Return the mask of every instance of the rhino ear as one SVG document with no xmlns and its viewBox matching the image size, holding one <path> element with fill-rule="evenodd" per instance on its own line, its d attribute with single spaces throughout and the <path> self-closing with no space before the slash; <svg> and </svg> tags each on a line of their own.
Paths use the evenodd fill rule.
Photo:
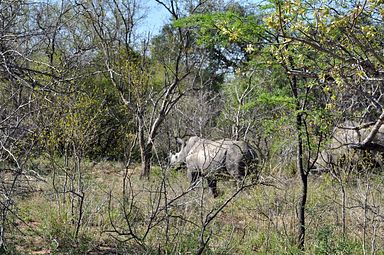
<svg viewBox="0 0 384 255">
<path fill-rule="evenodd" d="M 177 143 L 181 144 L 182 148 L 185 146 L 185 143 L 183 139 L 179 138 L 176 139 Z"/>
</svg>

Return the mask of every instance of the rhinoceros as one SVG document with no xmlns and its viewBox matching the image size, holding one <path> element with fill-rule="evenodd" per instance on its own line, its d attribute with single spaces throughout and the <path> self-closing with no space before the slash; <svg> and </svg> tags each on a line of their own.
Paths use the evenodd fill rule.
<svg viewBox="0 0 384 255">
<path fill-rule="evenodd" d="M 170 165 L 175 166 L 179 164 L 185 164 L 188 170 L 188 173 L 191 183 L 196 181 L 197 177 L 202 176 L 208 180 L 208 185 L 211 190 L 214 197 L 218 196 L 216 174 L 224 172 L 228 173 L 232 176 L 239 182 L 246 174 L 249 169 L 251 164 L 257 163 L 257 159 L 255 151 L 248 143 L 241 141 L 237 141 L 225 139 L 213 141 L 195 136 L 193 136 L 186 142 L 180 139 L 177 140 L 182 146 L 180 151 L 178 153 L 170 155 Z"/>
<path fill-rule="evenodd" d="M 374 166 L 382 166 L 382 152 L 374 149 L 375 148 L 362 150 L 351 147 L 351 145 L 361 143 L 368 135 L 371 132 L 372 126 L 367 123 L 360 124 L 355 122 L 347 121 L 342 124 L 341 127 L 335 127 L 333 131 L 332 136 L 328 145 L 325 150 L 321 152 L 315 166 L 319 170 L 328 170 L 333 165 L 345 164 L 347 160 L 351 165 L 358 165 L 364 162 L 367 164 Z M 380 146 L 384 146 L 384 126 L 381 126 L 378 132 L 371 143 Z"/>
</svg>

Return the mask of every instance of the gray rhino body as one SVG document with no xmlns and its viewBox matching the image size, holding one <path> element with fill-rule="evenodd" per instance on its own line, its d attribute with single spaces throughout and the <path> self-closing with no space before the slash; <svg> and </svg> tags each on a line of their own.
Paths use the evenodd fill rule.
<svg viewBox="0 0 384 255">
<path fill-rule="evenodd" d="M 186 142 L 179 142 L 183 145 L 179 153 L 171 154 L 171 165 L 174 166 L 178 164 L 185 164 L 188 170 L 188 175 L 193 183 L 199 175 L 207 178 L 209 186 L 214 196 L 217 196 L 217 187 L 216 175 L 220 173 L 227 173 L 229 174 L 239 181 L 245 176 L 249 168 L 250 164 L 256 161 L 256 153 L 246 142 L 240 141 L 236 141 L 225 139 L 213 141 L 193 136 Z"/>
<path fill-rule="evenodd" d="M 321 152 L 316 163 L 316 168 L 320 170 L 328 170 L 332 166 L 343 164 L 347 161 L 351 164 L 356 165 L 363 162 L 382 166 L 382 153 L 375 150 L 359 150 L 350 147 L 351 145 L 361 143 L 368 135 L 371 131 L 372 127 L 365 124 L 361 124 L 347 121 L 339 127 L 334 128 L 332 136 L 325 150 Z M 384 126 L 382 126 L 374 138 L 372 142 L 379 145 L 384 146 Z M 368 126 L 360 129 L 342 128 L 345 127 L 357 127 L 360 126 Z"/>
</svg>

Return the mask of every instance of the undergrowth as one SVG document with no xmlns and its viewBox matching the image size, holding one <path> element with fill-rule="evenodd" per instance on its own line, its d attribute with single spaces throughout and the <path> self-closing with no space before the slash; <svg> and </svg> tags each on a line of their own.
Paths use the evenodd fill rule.
<svg viewBox="0 0 384 255">
<path fill-rule="evenodd" d="M 178 254 L 194 254 L 202 244 L 202 240 L 207 241 L 203 254 L 360 254 L 367 253 L 382 254 L 384 241 L 379 214 L 365 210 L 361 204 L 363 195 L 369 199 L 364 202 L 378 206 L 382 205 L 381 182 L 370 180 L 376 185 L 367 191 L 365 182 L 347 184 L 348 208 L 346 218 L 346 233 L 342 234 L 341 217 L 340 190 L 336 182 L 328 175 L 311 176 L 307 209 L 307 225 L 306 248 L 304 253 L 296 248 L 297 215 L 296 211 L 300 188 L 299 184 L 294 177 L 274 176 L 271 182 L 248 187 L 232 200 L 209 223 L 205 222 L 235 193 L 237 187 L 231 181 L 220 181 L 218 187 L 223 194 L 215 200 L 206 188 L 201 185 L 191 188 L 184 171 L 163 170 L 156 167 L 149 181 L 140 179 L 138 169 L 130 169 L 126 175 L 122 166 L 117 163 L 105 162 L 90 166 L 89 162 L 84 169 L 84 206 L 78 236 L 75 235 L 78 219 L 76 193 L 60 193 L 64 181 L 63 176 L 50 174 L 45 176 L 46 183 L 40 187 L 42 190 L 18 202 L 18 214 L 19 218 L 12 234 L 12 241 L 6 253 L 11 254 L 109 254 Z M 123 177 L 128 176 L 126 180 L 126 190 L 123 191 Z"/>
</svg>

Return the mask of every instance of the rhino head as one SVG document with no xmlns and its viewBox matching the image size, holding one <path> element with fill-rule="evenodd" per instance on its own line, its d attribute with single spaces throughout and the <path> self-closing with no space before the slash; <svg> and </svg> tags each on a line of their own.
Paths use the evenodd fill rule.
<svg viewBox="0 0 384 255">
<path fill-rule="evenodd" d="M 178 164 L 179 162 L 179 153 L 172 154 L 174 153 L 170 152 L 169 154 L 169 158 L 170 166 L 174 166 Z"/>
<path fill-rule="evenodd" d="M 176 167 L 174 168 L 178 169 L 184 164 L 185 164 L 184 160 L 180 155 L 184 153 L 185 143 L 186 142 L 179 138 L 177 138 L 177 143 L 181 144 L 181 150 L 178 152 L 174 154 L 171 151 L 169 154 L 169 162 L 171 167 Z"/>
</svg>

